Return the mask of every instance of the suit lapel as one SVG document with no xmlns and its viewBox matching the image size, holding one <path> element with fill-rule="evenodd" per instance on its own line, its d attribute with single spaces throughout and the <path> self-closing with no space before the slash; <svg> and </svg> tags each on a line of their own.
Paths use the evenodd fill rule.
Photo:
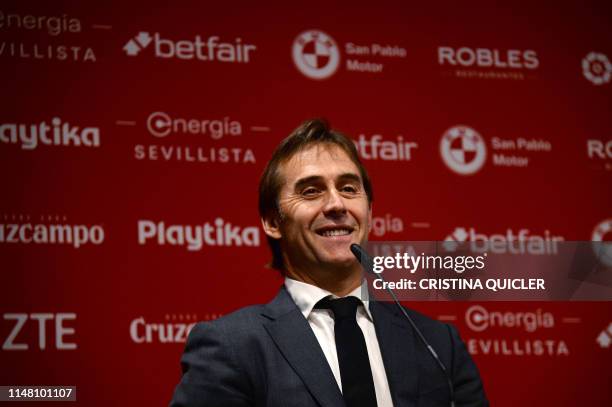
<svg viewBox="0 0 612 407">
<path fill-rule="evenodd" d="M 283 287 L 276 298 L 270 303 L 266 305 L 263 315 L 271 320 L 263 325 L 283 355 L 321 406 L 345 406 L 344 401 L 330 367 L 310 326 L 289 295 Z"/>
<path fill-rule="evenodd" d="M 371 311 L 388 381 L 392 396 L 394 407 L 408 406 L 413 405 L 410 401 L 414 401 L 418 394 L 417 365 L 415 357 L 415 336 L 407 322 L 402 317 L 396 309 L 394 304 L 386 304 L 370 301 L 369 306 Z"/>
</svg>

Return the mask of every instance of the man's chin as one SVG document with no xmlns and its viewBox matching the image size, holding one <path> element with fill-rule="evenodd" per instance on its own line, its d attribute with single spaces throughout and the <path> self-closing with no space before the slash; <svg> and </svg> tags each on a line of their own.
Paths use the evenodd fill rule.
<svg viewBox="0 0 612 407">
<path fill-rule="evenodd" d="M 352 254 L 349 256 L 345 256 L 347 255 L 329 257 L 325 259 L 323 259 L 323 263 L 331 268 L 338 269 L 347 269 L 347 271 L 351 271 L 351 270 L 356 268 L 359 264 L 356 258 Z"/>
</svg>

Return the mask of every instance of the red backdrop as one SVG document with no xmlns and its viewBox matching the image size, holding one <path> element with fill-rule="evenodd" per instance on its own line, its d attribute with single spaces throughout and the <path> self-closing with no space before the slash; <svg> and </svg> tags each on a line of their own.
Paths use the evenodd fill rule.
<svg viewBox="0 0 612 407">
<path fill-rule="evenodd" d="M 495 235 L 527 229 L 530 236 L 556 236 L 568 240 L 610 240 L 612 226 L 611 13 L 605 2 L 573 2 L 548 6 L 498 6 L 449 2 L 415 6 L 401 2 L 266 4 L 232 2 L 161 4 L 29 2 L 8 1 L 0 6 L 0 55 L 3 107 L 0 113 L 0 170 L 3 174 L 0 207 L 0 252 L 1 258 L 0 319 L 0 385 L 76 385 L 80 405 L 167 404 L 180 375 L 179 361 L 188 325 L 271 299 L 282 280 L 264 266 L 269 257 L 256 208 L 258 178 L 275 145 L 304 119 L 321 116 L 356 140 L 375 185 L 373 240 L 442 240 L 462 233 Z M 609 303 L 421 303 L 409 305 L 433 317 L 456 324 L 480 368 L 489 397 L 495 406 L 530 405 L 610 405 L 612 314 Z"/>
</svg>

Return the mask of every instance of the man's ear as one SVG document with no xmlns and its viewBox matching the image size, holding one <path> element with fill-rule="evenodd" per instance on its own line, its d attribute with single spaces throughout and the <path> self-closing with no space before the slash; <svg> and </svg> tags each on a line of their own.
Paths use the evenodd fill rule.
<svg viewBox="0 0 612 407">
<path fill-rule="evenodd" d="M 372 226 L 373 228 L 372 221 L 372 205 L 370 202 L 368 212 L 368 235 L 372 230 Z"/>
<path fill-rule="evenodd" d="M 280 230 L 278 217 L 274 216 L 270 216 L 272 217 L 261 218 L 262 226 L 266 235 L 274 239 L 279 239 L 283 236 Z"/>
</svg>

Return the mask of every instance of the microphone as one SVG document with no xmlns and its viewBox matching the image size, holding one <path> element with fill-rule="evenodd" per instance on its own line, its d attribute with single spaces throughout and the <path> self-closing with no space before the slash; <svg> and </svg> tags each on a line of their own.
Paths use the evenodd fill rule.
<svg viewBox="0 0 612 407">
<path fill-rule="evenodd" d="M 400 303 L 393 290 L 389 289 L 387 284 L 384 285 L 387 291 L 391 296 L 393 300 L 404 316 L 436 362 L 442 371 L 447 380 L 450 395 L 451 407 L 455 407 L 454 390 L 452 380 L 448 372 L 446 367 L 440 359 L 434 349 L 428 342 L 413 320 Z M 351 244 L 350 249 L 361 265 L 366 272 L 375 276 L 382 281 L 385 282 L 384 278 L 381 273 L 374 273 L 373 268 L 373 260 L 365 250 L 359 244 Z"/>
</svg>

